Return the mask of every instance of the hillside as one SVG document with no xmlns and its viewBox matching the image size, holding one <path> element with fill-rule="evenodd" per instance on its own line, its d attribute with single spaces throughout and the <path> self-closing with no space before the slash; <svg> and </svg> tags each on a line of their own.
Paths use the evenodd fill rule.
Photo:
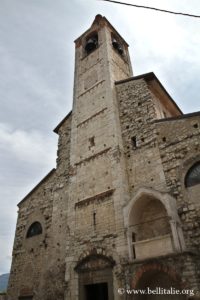
<svg viewBox="0 0 200 300">
<path fill-rule="evenodd" d="M 7 289 L 8 281 L 9 277 L 9 273 L 5 274 L 0 275 L 0 292 L 8 290 Z"/>
</svg>

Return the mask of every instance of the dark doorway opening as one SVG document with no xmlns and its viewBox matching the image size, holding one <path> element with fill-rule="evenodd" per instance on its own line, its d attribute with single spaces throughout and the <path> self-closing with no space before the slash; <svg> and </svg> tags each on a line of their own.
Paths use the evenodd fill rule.
<svg viewBox="0 0 200 300">
<path fill-rule="evenodd" d="M 108 284 L 106 283 L 95 283 L 97 284 L 93 284 L 85 285 L 85 296 L 86 294 L 85 300 L 108 300 Z"/>
</svg>

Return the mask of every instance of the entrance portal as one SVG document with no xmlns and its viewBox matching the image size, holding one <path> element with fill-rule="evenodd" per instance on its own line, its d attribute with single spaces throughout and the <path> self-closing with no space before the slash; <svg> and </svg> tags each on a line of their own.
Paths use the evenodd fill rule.
<svg viewBox="0 0 200 300">
<path fill-rule="evenodd" d="M 108 284 L 106 283 L 96 283 L 98 284 L 93 284 L 85 285 L 85 299 L 88 300 L 108 300 Z"/>
<path fill-rule="evenodd" d="M 79 300 L 114 300 L 113 293 L 113 271 L 114 261 L 109 256 L 109 258 L 103 255 L 96 254 L 88 256 L 81 261 L 79 263 L 75 269 L 77 271 L 79 280 Z"/>
</svg>

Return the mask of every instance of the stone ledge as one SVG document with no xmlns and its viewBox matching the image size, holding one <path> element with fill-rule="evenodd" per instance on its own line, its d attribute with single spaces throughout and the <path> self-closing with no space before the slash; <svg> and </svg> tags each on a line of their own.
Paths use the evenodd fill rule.
<svg viewBox="0 0 200 300">
<path fill-rule="evenodd" d="M 107 148 L 95 154 L 80 161 L 74 164 L 77 166 L 85 162 L 91 161 L 90 160 L 95 158 L 101 155 L 103 155 L 103 154 L 108 152 L 111 148 L 112 147 Z"/>
<path fill-rule="evenodd" d="M 96 82 L 96 83 L 82 93 L 76 98 L 79 98 L 83 96 L 83 95 L 87 93 L 94 88 L 100 84 L 103 84 L 101 83 L 105 82 L 105 80 L 103 80 Z"/>
<path fill-rule="evenodd" d="M 95 201 L 101 200 L 105 199 L 105 198 L 110 196 L 114 193 L 115 189 L 110 189 L 90 197 L 84 199 L 80 201 L 75 204 L 75 208 L 79 208 L 83 206 L 87 205 Z"/>
<path fill-rule="evenodd" d="M 107 110 L 107 106 L 106 108 L 104 108 L 90 117 L 86 119 L 77 125 L 77 128 L 89 121 L 95 117 L 102 113 L 106 110 Z"/>
<path fill-rule="evenodd" d="M 160 143 L 159 141 L 159 146 L 162 150 L 172 146 L 172 147 L 178 144 L 182 146 L 182 142 L 199 136 L 200 134 L 198 131 L 197 133 L 189 134 L 181 139 L 173 141 L 169 142 L 171 143 L 164 142 L 166 143 Z M 184 147 L 186 147 L 185 144 Z M 182 151 L 182 148 L 181 149 Z"/>
<path fill-rule="evenodd" d="M 141 259 L 137 259 L 129 261 L 130 262 L 123 264 L 126 265 L 133 265 L 142 264 L 146 263 L 157 262 L 161 260 L 162 260 L 162 262 L 166 259 L 178 257 L 181 258 L 185 256 L 198 256 L 200 255 L 196 252 L 188 250 L 188 251 L 179 252 L 169 253 L 171 254 L 161 255 L 156 257 L 152 257 Z"/>
</svg>

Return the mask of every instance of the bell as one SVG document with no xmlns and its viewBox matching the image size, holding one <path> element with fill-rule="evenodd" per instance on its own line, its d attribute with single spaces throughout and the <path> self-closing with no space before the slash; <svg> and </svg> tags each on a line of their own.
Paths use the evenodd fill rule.
<svg viewBox="0 0 200 300">
<path fill-rule="evenodd" d="M 121 56 L 123 53 L 123 49 L 119 44 L 118 51 Z"/>
<path fill-rule="evenodd" d="M 117 50 L 120 55 L 124 54 L 123 53 L 123 49 L 121 45 L 120 45 L 116 39 L 113 39 L 112 42 L 113 48 Z"/>
<path fill-rule="evenodd" d="M 119 46 L 118 41 L 117 43 L 116 39 L 113 39 L 112 43 L 113 47 L 117 50 Z"/>
<path fill-rule="evenodd" d="M 85 48 L 85 49 L 87 52 L 88 53 L 89 53 L 95 49 L 96 49 L 96 41 L 95 40 L 90 38 L 87 42 Z"/>
</svg>

